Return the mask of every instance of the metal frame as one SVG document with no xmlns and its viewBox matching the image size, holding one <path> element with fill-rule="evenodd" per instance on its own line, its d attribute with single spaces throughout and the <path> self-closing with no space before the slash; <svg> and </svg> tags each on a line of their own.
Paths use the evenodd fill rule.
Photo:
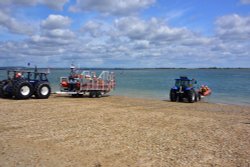
<svg viewBox="0 0 250 167">
<path fill-rule="evenodd" d="M 60 77 L 60 92 L 58 92 L 56 93 L 63 94 L 84 94 L 88 93 L 92 91 L 99 91 L 103 94 L 105 94 L 109 92 L 114 89 L 115 89 L 116 84 L 115 79 L 115 74 L 112 72 L 106 71 L 102 71 L 100 75 L 97 77 L 95 73 L 95 72 L 88 71 L 84 71 L 79 74 L 76 74 L 77 77 L 73 78 L 72 81 L 71 81 L 69 77 Z M 67 91 L 69 90 L 64 88 L 61 84 L 64 80 L 65 81 L 68 83 L 73 82 L 79 82 L 80 84 L 80 88 L 79 90 L 71 91 Z"/>
</svg>

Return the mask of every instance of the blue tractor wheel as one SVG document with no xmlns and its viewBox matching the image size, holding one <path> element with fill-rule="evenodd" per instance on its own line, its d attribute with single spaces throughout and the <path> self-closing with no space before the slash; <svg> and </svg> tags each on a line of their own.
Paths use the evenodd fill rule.
<svg viewBox="0 0 250 167">
<path fill-rule="evenodd" d="M 7 81 L 2 81 L 0 84 L 0 98 L 12 98 L 12 94 L 6 91 L 5 88 L 9 86 L 8 85 Z"/>
<path fill-rule="evenodd" d="M 14 95 L 16 99 L 26 99 L 30 98 L 33 94 L 33 86 L 27 81 L 22 79 L 17 81 L 13 84 L 13 95 Z"/>
<path fill-rule="evenodd" d="M 177 94 L 176 90 L 171 89 L 170 94 L 170 99 L 172 102 L 176 102 L 177 100 Z"/>
<path fill-rule="evenodd" d="M 190 89 L 187 93 L 187 98 L 189 103 L 194 103 L 196 100 L 197 99 L 195 91 L 191 89 L 191 91 Z"/>
<path fill-rule="evenodd" d="M 34 93 L 36 98 L 39 99 L 46 99 L 50 96 L 51 92 L 51 88 L 48 82 L 40 81 L 42 82 L 38 82 L 35 86 L 35 93 Z"/>
</svg>

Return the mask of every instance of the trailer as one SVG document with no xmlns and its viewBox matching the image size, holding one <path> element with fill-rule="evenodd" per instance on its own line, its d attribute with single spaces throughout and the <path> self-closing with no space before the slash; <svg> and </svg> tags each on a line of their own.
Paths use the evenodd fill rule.
<svg viewBox="0 0 250 167">
<path fill-rule="evenodd" d="M 60 94 L 65 94 L 70 95 L 74 97 L 80 97 L 84 95 L 87 95 L 92 98 L 96 97 L 98 98 L 108 93 L 114 89 L 116 85 L 115 76 L 114 72 L 106 71 L 102 71 L 98 77 L 96 76 L 96 72 L 86 71 L 81 71 L 83 72 L 76 71 L 74 67 L 71 67 L 71 71 L 69 77 L 60 77 L 60 91 L 55 93 Z"/>
</svg>

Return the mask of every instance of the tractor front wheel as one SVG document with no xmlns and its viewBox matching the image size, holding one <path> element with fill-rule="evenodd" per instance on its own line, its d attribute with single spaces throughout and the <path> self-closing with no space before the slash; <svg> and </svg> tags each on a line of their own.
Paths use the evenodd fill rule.
<svg viewBox="0 0 250 167">
<path fill-rule="evenodd" d="M 173 102 L 177 101 L 177 94 L 175 90 L 171 90 L 170 93 L 170 100 Z"/>
<path fill-rule="evenodd" d="M 51 92 L 51 88 L 48 82 L 38 82 L 35 87 L 35 93 L 34 93 L 36 98 L 39 99 L 46 99 L 50 96 Z"/>
</svg>

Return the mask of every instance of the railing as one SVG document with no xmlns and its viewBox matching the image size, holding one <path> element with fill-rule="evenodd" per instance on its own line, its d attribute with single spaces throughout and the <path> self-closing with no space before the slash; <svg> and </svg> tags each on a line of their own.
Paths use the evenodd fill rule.
<svg viewBox="0 0 250 167">
<path fill-rule="evenodd" d="M 116 84 L 115 80 L 115 76 L 113 72 L 105 71 L 102 72 L 99 76 L 100 77 L 96 77 L 95 73 L 93 71 L 92 73 L 88 71 L 84 71 L 80 74 L 76 74 L 75 78 L 74 79 L 73 78 L 74 82 L 80 82 L 80 89 L 77 91 L 82 91 L 80 92 L 95 90 L 108 92 L 115 88 Z M 70 84 L 70 82 L 69 78 L 65 77 L 61 77 L 60 79 L 60 83 L 63 83 L 61 82 L 65 81 Z M 65 89 L 61 87 L 61 90 Z"/>
</svg>

